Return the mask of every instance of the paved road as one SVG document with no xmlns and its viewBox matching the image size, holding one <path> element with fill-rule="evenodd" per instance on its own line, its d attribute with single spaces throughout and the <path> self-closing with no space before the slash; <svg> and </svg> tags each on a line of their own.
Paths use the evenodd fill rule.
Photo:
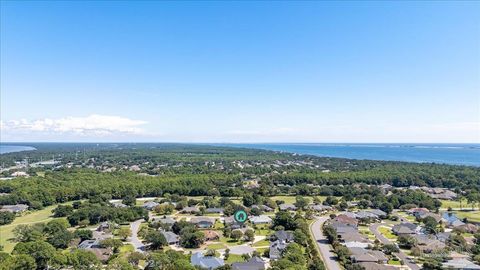
<svg viewBox="0 0 480 270">
<path fill-rule="evenodd" d="M 144 244 L 142 243 L 138 237 L 138 233 L 140 226 L 140 224 L 145 220 L 141 219 L 136 221 L 135 221 L 130 224 L 131 233 L 132 233 L 131 237 L 129 238 L 129 242 L 134 246 L 135 250 L 136 251 L 140 252 L 144 252 L 145 248 Z"/>
<path fill-rule="evenodd" d="M 371 232 L 375 235 L 377 239 L 384 244 L 394 244 L 379 232 L 378 227 L 379 227 L 385 224 L 377 223 L 375 223 L 371 225 L 370 224 L 369 228 Z M 392 253 L 396 256 L 402 260 L 410 269 L 415 270 L 420 270 L 420 267 L 416 264 L 410 261 L 407 255 L 401 251 L 397 253 Z"/>
<path fill-rule="evenodd" d="M 331 251 L 331 247 L 328 242 L 327 238 L 323 235 L 322 228 L 323 224 L 329 217 L 324 216 L 320 217 L 317 217 L 316 221 L 310 226 L 310 230 L 313 236 L 317 243 L 318 248 L 323 260 L 327 270 L 342 270 L 338 262 L 335 254 Z"/>
</svg>

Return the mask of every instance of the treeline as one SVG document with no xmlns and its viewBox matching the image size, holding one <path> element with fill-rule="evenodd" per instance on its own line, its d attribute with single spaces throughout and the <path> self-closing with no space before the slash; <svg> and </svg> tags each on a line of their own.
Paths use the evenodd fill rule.
<svg viewBox="0 0 480 270">
<path fill-rule="evenodd" d="M 64 202 L 88 198 L 101 194 L 109 196 L 113 199 L 120 199 L 131 196 L 140 197 L 162 196 L 166 193 L 191 196 L 210 195 L 220 195 L 219 191 L 220 187 L 228 187 L 240 180 L 240 176 L 234 176 L 218 174 L 212 175 L 188 175 L 159 177 L 143 176 L 131 172 L 103 173 L 86 169 L 80 169 L 61 172 L 47 172 L 45 177 L 20 178 L 0 183 L 0 192 L 11 193 L 6 196 L 0 196 L 0 205 L 23 203 L 29 204 L 33 209 Z"/>
<path fill-rule="evenodd" d="M 463 188 L 480 189 L 480 168 L 472 167 L 445 165 L 427 164 L 400 163 L 394 164 L 382 165 L 371 169 L 358 171 L 332 172 L 325 173 L 319 172 L 302 173 L 294 172 L 286 174 L 277 174 L 272 176 L 272 179 L 275 184 L 282 184 L 291 186 L 301 184 L 330 185 L 350 185 L 359 183 L 363 183 L 373 185 L 389 184 L 396 187 L 407 187 L 412 185 L 419 186 L 442 187 L 454 189 L 457 188 Z"/>
</svg>

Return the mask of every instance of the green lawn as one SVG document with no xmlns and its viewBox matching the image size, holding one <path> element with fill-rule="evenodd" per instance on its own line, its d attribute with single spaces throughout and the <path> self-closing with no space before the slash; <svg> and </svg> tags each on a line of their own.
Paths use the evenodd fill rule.
<svg viewBox="0 0 480 270">
<path fill-rule="evenodd" d="M 480 222 L 480 211 L 453 211 L 457 217 L 462 218 L 466 218 L 470 221 L 476 222 Z"/>
<path fill-rule="evenodd" d="M 4 245 L 4 251 L 9 253 L 14 249 L 15 243 L 8 240 L 14 237 L 13 232 L 15 227 L 21 224 L 32 224 L 36 223 L 47 222 L 53 219 L 52 214 L 52 210 L 58 206 L 53 204 L 53 206 L 49 206 L 41 210 L 36 211 L 28 212 L 23 215 L 16 218 L 11 224 L 0 226 L 0 245 Z M 64 203 L 71 205 L 73 203 Z"/>
<path fill-rule="evenodd" d="M 463 199 L 461 205 L 459 201 L 445 200 L 440 200 L 441 204 L 441 208 L 445 208 L 446 209 L 450 207 L 453 208 L 468 208 L 472 206 L 468 205 L 467 204 L 467 200 L 465 199 Z"/>
<path fill-rule="evenodd" d="M 400 260 L 396 260 L 390 259 L 388 262 L 389 265 L 399 265 L 400 267 L 401 263 Z"/>
<path fill-rule="evenodd" d="M 389 227 L 380 226 L 378 229 L 381 234 L 383 235 L 388 239 L 394 239 L 398 238 L 394 235 Z"/>
<path fill-rule="evenodd" d="M 266 239 L 259 241 L 253 244 L 253 247 L 258 247 L 269 246 L 270 242 Z"/>
<path fill-rule="evenodd" d="M 263 225 L 265 226 L 257 226 L 257 229 L 255 229 L 255 235 L 262 236 L 267 236 L 273 233 L 274 231 L 269 228 L 270 227 Z"/>
<path fill-rule="evenodd" d="M 244 243 L 243 241 L 239 240 L 238 241 L 231 238 L 227 238 L 223 236 L 220 237 L 220 242 L 228 246 L 234 246 L 239 245 Z"/>
<path fill-rule="evenodd" d="M 121 247 L 120 247 L 119 251 L 121 255 L 131 252 L 133 252 L 135 250 L 133 246 L 134 245 L 128 244 L 126 244 Z"/>
<path fill-rule="evenodd" d="M 231 254 L 230 254 L 228 258 L 228 260 L 226 260 L 226 263 L 230 264 L 236 262 L 243 262 L 245 261 L 242 257 L 241 255 Z"/>
<path fill-rule="evenodd" d="M 207 249 L 217 250 L 220 249 L 224 249 L 227 247 L 224 244 L 220 243 L 217 243 L 213 244 L 207 245 Z"/>
</svg>

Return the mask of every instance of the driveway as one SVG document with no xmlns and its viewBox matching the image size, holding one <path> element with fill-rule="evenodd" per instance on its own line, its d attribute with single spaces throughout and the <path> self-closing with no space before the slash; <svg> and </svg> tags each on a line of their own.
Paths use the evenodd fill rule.
<svg viewBox="0 0 480 270">
<path fill-rule="evenodd" d="M 374 234 L 379 241 L 384 244 L 395 244 L 389 240 L 379 232 L 378 228 L 383 225 L 380 223 L 375 223 L 369 226 L 370 231 Z M 410 261 L 407 255 L 401 251 L 397 253 L 392 253 L 396 256 L 402 260 L 410 269 L 415 270 L 420 270 L 420 267 L 416 264 Z"/>
<path fill-rule="evenodd" d="M 132 233 L 130 238 L 128 242 L 132 244 L 134 246 L 135 250 L 136 251 L 140 252 L 144 252 L 145 248 L 144 244 L 142 243 L 138 237 L 138 232 L 140 228 L 141 223 L 145 220 L 141 219 L 136 221 L 135 221 L 130 224 L 131 233 Z"/>
<path fill-rule="evenodd" d="M 325 221 L 329 219 L 330 218 L 326 216 L 316 217 L 316 220 L 310 225 L 310 230 L 317 244 L 320 254 L 327 270 L 341 270 L 340 264 L 338 263 L 336 255 L 331 251 L 331 247 L 326 238 L 323 234 L 322 227 Z"/>
</svg>

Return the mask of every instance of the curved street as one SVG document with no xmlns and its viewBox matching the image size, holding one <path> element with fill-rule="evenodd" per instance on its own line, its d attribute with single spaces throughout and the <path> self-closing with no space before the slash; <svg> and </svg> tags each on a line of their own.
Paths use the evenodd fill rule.
<svg viewBox="0 0 480 270">
<path fill-rule="evenodd" d="M 396 244 L 389 240 L 383 235 L 378 231 L 378 227 L 382 226 L 384 224 L 379 223 L 375 223 L 369 226 L 370 231 L 375 235 L 375 237 L 383 244 Z M 410 260 L 407 255 L 400 250 L 398 253 L 392 253 L 396 256 L 402 260 L 410 269 L 415 270 L 420 270 L 420 267 L 416 264 L 411 261 Z"/>
<path fill-rule="evenodd" d="M 145 248 L 144 244 L 142 242 L 138 237 L 138 233 L 141 223 L 145 220 L 141 219 L 135 221 L 130 224 L 131 233 L 131 237 L 130 237 L 128 242 L 129 242 L 134 246 L 135 250 L 136 251 L 141 252 L 143 253 Z"/>
<path fill-rule="evenodd" d="M 310 225 L 310 230 L 314 238 L 321 256 L 324 262 L 326 269 L 331 270 L 342 270 L 339 263 L 338 263 L 336 255 L 331 251 L 331 247 L 326 238 L 323 234 L 322 228 L 325 221 L 330 218 L 326 216 L 322 216 L 320 217 L 316 217 L 316 220 Z"/>
</svg>

